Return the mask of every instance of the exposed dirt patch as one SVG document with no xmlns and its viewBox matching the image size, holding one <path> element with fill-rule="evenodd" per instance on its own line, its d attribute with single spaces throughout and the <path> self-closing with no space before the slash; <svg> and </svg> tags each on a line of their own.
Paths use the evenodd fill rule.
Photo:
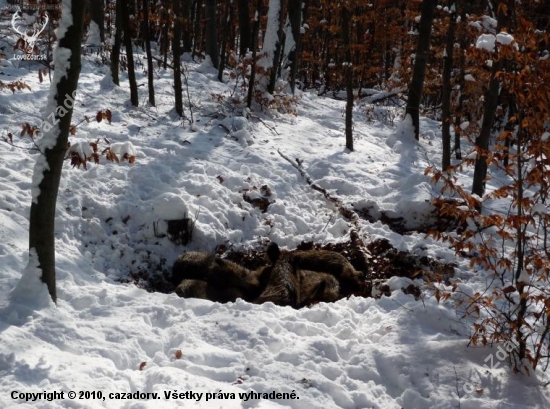
<svg viewBox="0 0 550 409">
<path fill-rule="evenodd" d="M 302 242 L 295 250 L 329 250 L 342 254 L 356 269 L 364 274 L 364 285 L 352 293 L 357 296 L 371 297 L 373 285 L 377 285 L 378 296 L 390 294 L 389 287 L 377 284 L 395 276 L 406 277 L 411 279 L 428 276 L 445 280 L 454 275 L 454 267 L 429 257 L 416 255 L 395 249 L 388 240 L 380 239 L 369 243 L 365 246 L 360 246 L 358 240 L 350 240 L 346 242 L 322 246 L 316 243 L 308 242 Z M 167 293 L 173 291 L 173 286 L 165 278 L 170 274 L 171 266 L 164 266 L 162 270 L 149 274 L 143 270 L 137 271 L 130 276 L 126 282 L 133 282 L 138 286 L 147 290 Z M 250 251 L 242 251 L 228 250 L 225 246 L 220 246 L 215 253 L 252 271 L 268 264 L 264 246 Z M 411 285 L 402 290 L 407 294 L 411 294 L 416 297 L 420 297 L 420 288 Z"/>
</svg>

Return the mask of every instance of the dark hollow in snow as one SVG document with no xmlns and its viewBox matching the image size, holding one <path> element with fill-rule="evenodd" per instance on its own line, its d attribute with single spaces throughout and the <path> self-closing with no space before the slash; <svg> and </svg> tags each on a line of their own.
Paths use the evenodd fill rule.
<svg viewBox="0 0 550 409">
<path fill-rule="evenodd" d="M 252 302 L 272 301 L 280 305 L 290 305 L 297 308 L 314 304 L 318 302 L 333 302 L 351 295 L 366 297 L 371 297 L 373 286 L 377 287 L 378 297 L 389 294 L 389 288 L 382 283 L 393 276 L 406 277 L 412 279 L 426 277 L 432 280 L 446 280 L 454 275 L 454 267 L 429 257 L 396 250 L 387 239 L 377 239 L 361 247 L 354 240 L 322 246 L 311 242 L 303 242 L 293 251 L 282 251 L 283 271 L 276 267 L 275 271 L 290 279 L 290 288 L 283 293 L 293 294 L 293 286 L 298 288 L 296 297 L 273 299 L 262 294 L 271 278 L 270 286 L 276 285 L 279 278 L 269 275 L 278 261 L 268 260 L 265 247 L 249 251 L 228 250 L 224 247 L 218 248 L 217 252 L 208 256 L 210 271 L 204 274 L 203 283 L 190 282 L 186 283 L 180 279 L 198 280 L 202 278 L 193 272 L 190 277 L 180 276 L 177 283 L 171 282 L 171 272 L 166 268 L 161 271 L 132 275 L 128 281 L 132 281 L 140 287 L 152 292 L 171 292 L 180 286 L 176 292 L 181 296 L 192 297 L 196 289 L 198 297 L 220 302 L 232 301 L 232 297 L 227 297 L 225 292 L 218 291 L 224 285 L 216 278 L 212 280 L 212 273 L 219 273 L 221 266 L 238 266 L 256 277 L 262 282 L 257 293 L 252 292 L 240 297 Z M 358 272 L 358 276 L 346 281 L 330 265 L 326 268 L 327 261 L 316 262 L 314 258 L 326 253 L 348 270 Z M 401 289 L 407 294 L 412 294 L 418 299 L 421 295 L 421 289 L 413 285 Z"/>
</svg>

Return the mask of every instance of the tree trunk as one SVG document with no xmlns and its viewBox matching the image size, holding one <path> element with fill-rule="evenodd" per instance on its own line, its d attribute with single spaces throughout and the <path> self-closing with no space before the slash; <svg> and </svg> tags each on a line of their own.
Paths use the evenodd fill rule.
<svg viewBox="0 0 550 409">
<path fill-rule="evenodd" d="M 352 125 L 353 115 L 352 111 L 354 102 L 353 89 L 353 68 L 351 60 L 350 22 L 351 20 L 350 12 L 346 7 L 342 7 L 342 14 L 341 18 L 342 22 L 342 35 L 343 45 L 345 49 L 346 61 L 344 62 L 345 66 L 343 67 L 346 74 L 346 93 L 345 124 L 346 144 L 346 148 L 352 151 L 354 150 L 353 143 L 353 132 Z"/>
<path fill-rule="evenodd" d="M 146 51 L 147 61 L 148 86 L 149 102 L 151 106 L 155 106 L 154 76 L 154 72 L 150 40 L 150 34 L 149 13 L 148 0 L 142 0 L 142 4 L 144 17 L 144 39 Z"/>
<path fill-rule="evenodd" d="M 251 46 L 252 43 L 251 38 L 250 18 L 249 13 L 249 0 L 238 0 L 239 26 L 239 34 L 240 38 L 239 47 L 239 53 L 240 57 L 244 57 L 247 51 Z"/>
<path fill-rule="evenodd" d="M 70 54 L 68 67 L 64 73 L 58 68 L 54 71 L 54 78 L 50 92 L 48 110 L 45 114 L 45 118 L 55 117 L 55 122 L 48 126 L 49 119 L 45 120 L 41 126 L 44 133 L 38 143 L 44 155 L 40 155 L 34 168 L 33 183 L 33 198 L 30 213 L 29 250 L 35 249 L 38 257 L 39 267 L 42 271 L 42 280 L 47 286 L 52 300 L 56 303 L 55 252 L 54 225 L 56 205 L 63 163 L 66 152 L 75 96 L 81 67 L 81 45 L 83 29 L 84 11 L 84 2 L 77 0 L 63 0 L 64 4 L 71 3 L 71 15 L 61 15 L 62 23 L 72 21 L 64 36 L 59 39 L 58 49 L 65 48 Z M 66 67 L 67 63 L 64 53 L 57 53 L 54 62 L 56 67 Z"/>
<path fill-rule="evenodd" d="M 194 27 L 193 33 L 194 35 L 193 48 L 192 57 L 194 61 L 196 54 L 199 50 L 201 43 L 201 38 L 200 34 L 201 34 L 200 26 L 201 18 L 202 0 L 194 0 L 193 5 Z"/>
<path fill-rule="evenodd" d="M 130 88 L 131 102 L 133 106 L 137 107 L 139 104 L 137 85 L 135 74 L 134 62 L 133 58 L 132 39 L 132 32 L 130 28 L 129 13 L 129 6 L 132 4 L 124 2 L 123 3 L 120 8 L 124 34 L 124 40 L 127 58 L 127 64 L 129 84 Z"/>
<path fill-rule="evenodd" d="M 283 0 L 279 0 L 279 12 L 278 14 L 279 24 L 277 32 L 277 43 L 273 55 L 273 59 L 267 91 L 271 94 L 274 94 L 276 79 L 277 81 L 277 75 L 279 71 L 282 50 L 284 38 L 283 24 L 284 12 L 284 4 Z"/>
<path fill-rule="evenodd" d="M 115 6 L 116 10 L 116 16 L 115 14 L 116 22 L 115 27 L 116 27 L 114 43 L 113 48 L 111 52 L 111 73 L 114 84 L 118 86 L 120 85 L 119 78 L 120 52 L 121 43 L 122 35 L 121 13 L 122 0 L 116 0 Z"/>
<path fill-rule="evenodd" d="M 192 18 L 191 17 L 191 7 L 190 0 L 183 0 L 182 5 L 182 15 L 184 18 L 186 23 L 183 28 L 182 38 L 183 48 L 183 53 L 188 52 L 189 54 L 192 50 L 191 27 Z"/>
<path fill-rule="evenodd" d="M 256 60 L 258 44 L 258 40 L 260 20 L 260 15 L 262 3 L 262 0 L 257 0 L 255 18 L 253 26 L 252 49 L 252 54 L 251 73 L 249 83 L 248 93 L 247 98 L 247 106 L 250 110 L 251 107 L 255 85 L 256 64 Z"/>
<path fill-rule="evenodd" d="M 104 0 L 89 0 L 89 7 L 92 21 L 94 21 L 98 25 L 99 29 L 100 39 L 103 44 L 105 40 L 105 27 L 104 23 L 105 15 L 105 9 Z"/>
<path fill-rule="evenodd" d="M 297 1 L 289 0 L 288 5 L 288 10 L 289 18 L 291 25 L 291 30 L 293 38 L 295 43 L 294 56 L 291 67 L 290 84 L 291 90 L 294 95 L 295 89 L 296 79 L 299 67 L 301 56 L 301 27 L 302 9 L 301 11 L 302 1 Z"/>
<path fill-rule="evenodd" d="M 472 193 L 482 197 L 485 190 L 485 182 L 487 174 L 487 153 L 489 146 L 489 142 L 495 116 L 497 106 L 500 87 L 500 81 L 497 75 L 502 68 L 503 64 L 502 59 L 498 59 L 495 51 L 491 71 L 491 77 L 487 94 L 485 97 L 485 101 L 483 119 L 479 135 L 476 139 L 475 143 L 478 153 L 475 164 L 473 180 Z M 504 7 L 499 7 L 497 33 L 503 27 L 508 26 L 510 14 L 512 9 L 508 9 L 509 13 L 505 13 Z"/>
<path fill-rule="evenodd" d="M 420 104 L 424 83 L 426 66 L 429 54 L 432 25 L 436 0 L 422 0 L 421 17 L 417 48 L 415 56 L 415 61 L 412 80 L 409 90 L 406 110 L 406 114 L 411 116 L 415 134 L 415 139 L 419 141 L 419 116 Z"/>
<path fill-rule="evenodd" d="M 223 72 L 225 68 L 226 58 L 226 52 L 228 37 L 230 33 L 232 16 L 231 10 L 231 0 L 226 0 L 224 19 L 223 21 L 224 25 L 223 29 L 222 38 L 221 50 L 220 61 L 218 69 L 218 80 L 223 83 Z"/>
<path fill-rule="evenodd" d="M 162 19 L 164 22 L 162 29 L 162 43 L 161 47 L 163 55 L 163 69 L 166 70 L 167 68 L 167 62 L 169 46 L 169 22 L 170 18 L 169 17 L 168 9 L 166 6 L 163 10 L 163 14 Z"/>
<path fill-rule="evenodd" d="M 457 16 L 456 11 L 452 11 L 449 17 L 450 19 L 447 33 L 442 80 L 442 143 L 443 147 L 442 158 L 442 170 L 444 171 L 451 166 L 451 136 L 450 132 L 451 122 L 451 114 L 450 110 L 451 104 L 451 97 L 452 89 L 451 78 L 453 67 L 453 54 L 455 38 L 456 24 L 456 20 Z"/>
<path fill-rule="evenodd" d="M 217 32 L 216 9 L 216 0 L 205 0 L 206 26 L 206 54 L 210 56 L 213 66 L 213 67 L 217 69 L 219 65 L 218 51 Z"/>
<path fill-rule="evenodd" d="M 180 0 L 173 0 L 174 25 L 173 29 L 172 48 L 173 55 L 174 77 L 175 107 L 176 111 L 180 117 L 183 117 L 182 81 L 181 80 L 181 66 L 180 62 L 181 48 L 180 44 L 181 34 L 181 7 Z"/>
</svg>

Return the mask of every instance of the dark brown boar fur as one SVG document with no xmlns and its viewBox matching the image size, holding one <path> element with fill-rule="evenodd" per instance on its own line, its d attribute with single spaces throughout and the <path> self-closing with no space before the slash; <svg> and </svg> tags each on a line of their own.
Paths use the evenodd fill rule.
<svg viewBox="0 0 550 409">
<path fill-rule="evenodd" d="M 315 271 L 305 270 L 297 270 L 300 286 L 300 307 L 306 306 L 321 302 L 335 302 L 341 298 L 339 282 L 334 276 L 329 274 Z"/>
<path fill-rule="evenodd" d="M 270 246 L 267 253 L 272 264 L 257 271 L 257 275 L 260 282 L 266 282 L 265 287 L 258 298 L 254 302 L 258 304 L 266 302 L 272 302 L 277 305 L 284 306 L 290 306 L 294 308 L 298 308 L 300 304 L 300 285 L 297 273 L 290 261 L 287 254 L 281 254 L 280 251 L 270 252 L 271 246 Z"/>
<path fill-rule="evenodd" d="M 260 291 L 260 284 L 257 277 L 251 271 L 232 262 L 211 254 L 202 252 L 189 252 L 179 256 L 174 264 L 172 272 L 172 282 L 176 287 L 185 279 L 202 280 L 213 286 L 223 288 L 234 287 L 242 289 L 250 293 L 246 297 L 252 300 Z"/>
<path fill-rule="evenodd" d="M 177 295 L 184 298 L 195 298 L 204 299 L 216 302 L 224 303 L 229 302 L 235 302 L 239 298 L 244 298 L 244 292 L 240 289 L 236 287 L 227 287 L 223 288 L 212 285 L 203 280 L 184 279 L 181 283 L 175 290 Z"/>
<path fill-rule="evenodd" d="M 345 257 L 338 253 L 326 250 L 313 250 L 309 251 L 297 251 L 290 253 L 290 258 L 294 268 L 326 273 L 333 275 L 339 282 L 342 293 L 347 295 L 358 291 L 362 288 L 363 284 L 362 274 L 357 271 Z"/>
</svg>

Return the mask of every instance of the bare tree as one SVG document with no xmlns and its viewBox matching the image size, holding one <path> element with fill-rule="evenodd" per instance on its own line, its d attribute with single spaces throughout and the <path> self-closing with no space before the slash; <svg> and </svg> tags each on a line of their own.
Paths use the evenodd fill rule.
<svg viewBox="0 0 550 409">
<path fill-rule="evenodd" d="M 92 21 L 93 21 L 99 26 L 99 31 L 100 39 L 102 43 L 105 41 L 105 27 L 104 23 L 105 15 L 105 7 L 104 0 L 87 0 L 87 6 L 90 12 Z"/>
<path fill-rule="evenodd" d="M 475 145 L 478 150 L 478 153 L 475 164 L 472 189 L 472 193 L 482 197 L 485 190 L 485 182 L 488 167 L 487 162 L 490 135 L 492 130 L 497 106 L 501 81 L 499 80 L 498 73 L 502 70 L 503 64 L 503 60 L 496 57 L 492 64 L 491 73 L 491 77 L 488 90 L 485 97 L 485 101 L 482 125 L 478 136 L 475 141 Z M 513 10 L 514 0 L 507 0 L 508 7 L 498 7 L 498 17 L 497 32 L 509 24 L 512 10 Z"/>
<path fill-rule="evenodd" d="M 131 101 L 132 105 L 137 107 L 139 104 L 137 84 L 134 65 L 132 43 L 132 31 L 130 25 L 130 9 L 133 9 L 132 2 L 122 2 L 119 11 L 124 33 L 124 38 L 127 60 L 128 79 L 129 81 Z"/>
<path fill-rule="evenodd" d="M 111 70 L 111 75 L 114 83 L 118 86 L 120 85 L 119 76 L 120 54 L 120 50 L 122 39 L 122 25 L 119 20 L 116 25 L 115 35 L 113 47 L 111 53 L 111 62 L 110 66 Z M 116 0 L 115 6 L 116 10 L 116 17 L 117 21 L 120 18 L 121 12 L 120 12 L 123 2 L 122 0 Z"/>
<path fill-rule="evenodd" d="M 250 18 L 249 11 L 249 0 L 238 0 L 239 31 L 240 40 L 239 45 L 239 56 L 244 57 L 248 49 L 251 48 L 252 43 L 251 38 Z"/>
<path fill-rule="evenodd" d="M 149 98 L 149 102 L 151 106 L 155 106 L 155 96 L 153 76 L 153 63 L 151 51 L 150 36 L 150 30 L 149 13 L 148 0 L 142 0 L 143 13 L 144 21 L 144 38 L 147 60 L 148 87 Z"/>
<path fill-rule="evenodd" d="M 350 37 L 351 23 L 351 12 L 344 6 L 342 6 L 341 13 L 341 27 L 342 39 L 345 50 L 345 68 L 346 98 L 345 121 L 346 148 L 352 151 L 354 150 L 353 141 L 353 131 L 352 127 L 354 99 L 353 90 L 353 72 L 351 52 L 351 41 Z"/>
<path fill-rule="evenodd" d="M 249 83 L 247 98 L 247 106 L 249 109 L 251 108 L 255 85 L 256 65 L 256 61 L 258 42 L 258 38 L 260 23 L 260 14 L 261 10 L 262 0 L 257 0 L 255 18 L 253 26 L 252 43 L 252 54 L 251 73 Z"/>
<path fill-rule="evenodd" d="M 442 158 L 442 169 L 445 170 L 451 165 L 451 136 L 450 132 L 451 122 L 451 90 L 452 92 L 451 78 L 453 67 L 453 54 L 455 39 L 457 12 L 456 14 L 456 8 L 453 8 L 450 13 L 449 18 L 449 24 L 447 32 L 444 60 L 444 64 L 442 80 L 442 143 L 443 147 Z"/>
<path fill-rule="evenodd" d="M 206 54 L 210 56 L 212 63 L 214 68 L 218 68 L 219 63 L 218 52 L 217 30 L 216 11 L 216 0 L 205 0 L 206 26 Z"/>
<path fill-rule="evenodd" d="M 181 77 L 181 62 L 180 64 L 181 47 L 180 43 L 181 37 L 181 27 L 182 23 L 181 18 L 181 0 L 173 0 L 174 27 L 173 28 L 172 46 L 174 71 L 174 81 L 175 103 L 175 110 L 181 118 L 183 115 L 182 82 Z"/>
<path fill-rule="evenodd" d="M 424 85 L 425 73 L 430 47 L 431 32 L 434 15 L 436 0 L 423 0 L 421 8 L 421 17 L 417 47 L 415 55 L 415 61 L 412 80 L 409 89 L 407 104 L 405 113 L 411 116 L 415 134 L 415 139 L 419 140 L 419 113 L 420 103 Z"/>
<path fill-rule="evenodd" d="M 302 38 L 301 29 L 302 7 L 302 3 L 299 1 L 294 1 L 290 0 L 288 6 L 288 11 L 292 34 L 295 43 L 294 56 L 292 60 L 290 82 L 290 86 L 293 94 L 295 91 L 295 86 L 296 80 L 301 54 L 301 36 Z"/>
<path fill-rule="evenodd" d="M 81 43 L 83 31 L 84 12 L 85 4 L 79 0 L 63 0 L 63 11 L 70 7 L 71 13 L 62 13 L 60 27 L 67 27 L 66 31 L 61 35 L 58 45 L 58 52 L 54 54 L 55 70 L 46 112 L 44 114 L 46 118 L 54 117 L 55 121 L 51 125 L 47 123 L 41 127 L 45 134 L 37 142 L 42 152 L 34 168 L 33 183 L 33 197 L 30 214 L 29 250 L 35 249 L 38 259 L 39 267 L 42 272 L 41 280 L 47 285 L 49 293 L 53 301 L 57 301 L 56 288 L 54 225 L 56 204 L 64 158 L 66 151 L 74 103 L 73 97 L 76 91 L 81 68 Z M 59 52 L 62 48 L 68 52 Z"/>
</svg>

